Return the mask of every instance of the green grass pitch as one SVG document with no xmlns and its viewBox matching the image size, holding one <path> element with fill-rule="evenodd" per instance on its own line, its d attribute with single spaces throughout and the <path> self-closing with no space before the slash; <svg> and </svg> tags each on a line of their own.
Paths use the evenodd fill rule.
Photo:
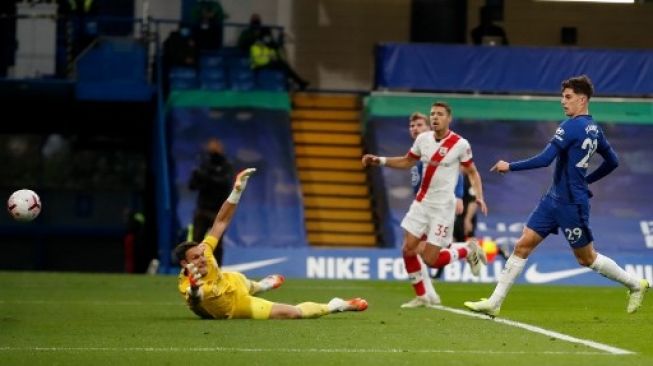
<svg viewBox="0 0 653 366">
<path fill-rule="evenodd" d="M 581 287 L 516 285 L 503 307 L 501 317 L 634 352 L 630 355 L 618 355 L 487 320 L 431 309 L 400 310 L 399 305 L 411 297 L 412 291 L 407 282 L 289 280 L 280 289 L 269 292 L 264 297 L 278 302 L 296 303 L 308 300 L 326 302 L 333 297 L 364 297 L 370 302 L 369 310 L 359 313 L 341 313 L 314 320 L 272 321 L 237 320 L 227 321 L 199 320 L 186 308 L 176 291 L 176 277 L 159 276 L 0 272 L 0 365 L 148 365 L 344 365 L 355 366 L 378 365 L 593 365 L 653 365 L 653 299 L 649 298 L 637 314 L 625 314 L 625 289 L 618 287 Z M 462 309 L 463 301 L 490 295 L 493 285 L 437 283 L 436 287 L 445 306 Z"/>
</svg>

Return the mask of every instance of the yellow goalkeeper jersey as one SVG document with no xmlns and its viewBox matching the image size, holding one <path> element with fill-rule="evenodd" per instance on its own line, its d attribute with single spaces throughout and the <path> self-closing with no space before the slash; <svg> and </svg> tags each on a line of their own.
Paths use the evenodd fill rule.
<svg viewBox="0 0 653 366">
<path fill-rule="evenodd" d="M 200 301 L 194 301 L 188 293 L 190 283 L 186 275 L 186 271 L 183 267 L 178 278 L 178 288 L 181 294 L 192 311 L 204 318 L 213 318 L 218 319 L 231 318 L 233 314 L 234 308 L 239 297 L 248 295 L 247 290 L 242 282 L 238 277 L 239 273 L 225 273 L 221 271 L 213 254 L 213 252 L 217 245 L 218 239 L 212 236 L 206 236 L 202 243 L 206 244 L 205 249 L 203 254 L 207 262 L 208 272 L 202 279 L 203 283 L 201 289 L 202 297 Z"/>
</svg>

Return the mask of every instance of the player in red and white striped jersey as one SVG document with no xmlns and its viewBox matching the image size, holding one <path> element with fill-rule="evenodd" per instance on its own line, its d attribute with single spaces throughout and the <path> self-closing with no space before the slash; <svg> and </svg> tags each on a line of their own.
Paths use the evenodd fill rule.
<svg viewBox="0 0 653 366">
<path fill-rule="evenodd" d="M 420 134 L 409 151 L 405 156 L 391 157 L 381 157 L 369 154 L 363 155 L 362 162 L 364 166 L 384 166 L 400 169 L 409 169 L 419 161 L 423 163 L 422 183 L 414 201 L 401 224 L 404 231 L 402 251 L 406 267 L 417 295 L 416 302 L 429 304 L 433 301 L 427 297 L 424 285 L 425 279 L 421 271 L 421 263 L 417 257 L 419 254 L 428 266 L 436 268 L 442 266 L 440 252 L 452 242 L 455 213 L 455 199 L 454 190 L 460 171 L 467 175 L 476 194 L 476 201 L 481 212 L 487 215 L 487 207 L 484 201 L 481 178 L 472 160 L 472 152 L 469 142 L 449 129 L 452 118 L 450 106 L 443 102 L 436 102 L 431 106 L 430 119 L 433 130 Z M 476 250 L 466 255 L 475 273 L 486 259 L 481 249 Z M 426 245 L 420 247 L 420 239 L 426 233 Z"/>
</svg>

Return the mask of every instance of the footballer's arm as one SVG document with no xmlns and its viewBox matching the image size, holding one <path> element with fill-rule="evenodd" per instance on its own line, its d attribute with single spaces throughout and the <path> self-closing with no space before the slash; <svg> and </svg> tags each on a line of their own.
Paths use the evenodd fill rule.
<svg viewBox="0 0 653 366">
<path fill-rule="evenodd" d="M 224 201 L 214 220 L 213 224 L 211 228 L 207 234 L 212 236 L 216 238 L 220 238 L 226 230 L 233 217 L 237 207 L 237 203 L 235 204 L 228 201 Z"/>
<path fill-rule="evenodd" d="M 404 156 L 392 157 L 381 157 L 370 154 L 365 154 L 362 159 L 362 163 L 364 167 L 371 166 L 385 166 L 393 168 L 402 169 L 408 169 L 414 166 L 419 159 L 411 154 L 408 154 Z"/>
<path fill-rule="evenodd" d="M 242 193 L 245 189 L 248 179 L 257 170 L 254 168 L 249 168 L 240 172 L 236 177 L 233 189 L 226 201 L 224 201 L 214 220 L 213 225 L 207 234 L 219 239 L 226 230 L 234 215 Z"/>
<path fill-rule="evenodd" d="M 480 175 L 474 163 L 470 160 L 469 162 L 461 164 L 461 169 L 463 173 L 467 175 L 470 181 L 471 186 L 474 191 L 478 207 L 484 215 L 487 215 L 488 210 L 486 205 L 484 201 L 484 197 L 483 193 L 482 182 Z"/>
</svg>

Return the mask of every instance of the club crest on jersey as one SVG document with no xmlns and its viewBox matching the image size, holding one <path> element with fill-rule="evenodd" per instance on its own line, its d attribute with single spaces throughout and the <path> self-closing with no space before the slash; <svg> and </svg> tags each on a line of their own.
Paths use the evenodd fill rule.
<svg viewBox="0 0 653 366">
<path fill-rule="evenodd" d="M 560 127 L 559 126 L 556 130 L 554 137 L 556 139 L 560 141 L 562 141 L 564 140 L 563 137 L 565 133 L 564 129 L 563 129 Z"/>
<path fill-rule="evenodd" d="M 447 147 L 440 147 L 439 150 L 439 155 L 444 156 L 448 153 L 449 148 Z"/>
<path fill-rule="evenodd" d="M 591 137 L 596 137 L 598 134 L 598 127 L 595 125 L 588 125 L 585 129 L 586 134 L 587 134 Z"/>
</svg>

